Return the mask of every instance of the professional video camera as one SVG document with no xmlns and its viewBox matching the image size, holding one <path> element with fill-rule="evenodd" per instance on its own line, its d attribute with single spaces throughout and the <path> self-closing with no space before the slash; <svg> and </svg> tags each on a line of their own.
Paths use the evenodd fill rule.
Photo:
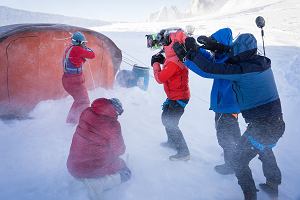
<svg viewBox="0 0 300 200">
<path fill-rule="evenodd" d="M 150 34 L 145 36 L 147 40 L 147 48 L 156 49 L 160 49 L 163 47 L 161 46 L 166 46 L 170 44 L 171 42 L 169 37 L 170 33 L 172 33 L 176 32 L 180 30 L 183 31 L 183 29 L 176 27 L 172 28 L 163 29 L 158 33 Z"/>
</svg>

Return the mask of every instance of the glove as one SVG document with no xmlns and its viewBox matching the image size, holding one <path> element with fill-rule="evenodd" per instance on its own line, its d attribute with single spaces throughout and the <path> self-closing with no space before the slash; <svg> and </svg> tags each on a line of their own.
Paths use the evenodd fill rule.
<svg viewBox="0 0 300 200">
<path fill-rule="evenodd" d="M 192 37 L 188 37 L 185 39 L 185 43 L 186 51 L 191 51 L 189 50 L 193 51 L 197 51 L 198 47 L 199 47 L 196 42 L 196 40 Z"/>
<path fill-rule="evenodd" d="M 128 181 L 131 177 L 131 172 L 129 168 L 127 167 L 124 168 L 119 171 L 119 172 L 121 179 L 121 181 L 122 183 Z"/>
<path fill-rule="evenodd" d="M 216 53 L 224 53 L 229 52 L 230 48 L 229 46 L 224 45 L 220 43 L 219 43 L 211 37 L 203 36 L 199 36 L 197 39 L 197 41 L 201 44 L 203 44 L 202 48 L 209 50 Z"/>
<path fill-rule="evenodd" d="M 180 61 L 184 61 L 185 58 L 187 54 L 187 52 L 183 45 L 178 42 L 175 42 L 173 46 L 172 47 L 175 53 L 179 59 Z"/>
<path fill-rule="evenodd" d="M 211 37 L 207 37 L 207 36 L 202 35 L 198 37 L 197 40 L 200 44 L 204 44 L 203 45 L 202 47 L 208 50 L 213 50 L 215 47 L 217 43 L 217 41 L 212 39 Z"/>
<path fill-rule="evenodd" d="M 151 61 L 151 65 L 152 67 L 154 63 L 157 62 L 161 64 L 163 64 L 165 60 L 165 57 L 160 53 L 158 54 L 156 54 L 152 56 Z"/>
<path fill-rule="evenodd" d="M 93 51 L 93 50 L 86 46 L 86 42 L 83 42 L 81 45 L 81 47 L 88 51 L 94 52 Z"/>
<path fill-rule="evenodd" d="M 88 51 L 93 52 L 93 50 L 88 47 L 84 48 Z"/>
</svg>

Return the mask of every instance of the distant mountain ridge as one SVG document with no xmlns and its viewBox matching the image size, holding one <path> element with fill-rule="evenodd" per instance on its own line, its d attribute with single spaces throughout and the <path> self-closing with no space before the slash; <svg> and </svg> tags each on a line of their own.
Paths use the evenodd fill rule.
<svg viewBox="0 0 300 200">
<path fill-rule="evenodd" d="M 189 8 L 185 11 L 181 11 L 175 6 L 163 7 L 158 11 L 151 13 L 148 19 L 148 21 L 152 22 L 157 21 L 170 21 L 183 18 L 185 17 L 189 17 L 201 15 L 206 14 L 220 8 L 221 6 L 225 4 L 227 0 L 191 0 L 189 4 Z"/>
<path fill-rule="evenodd" d="M 103 21 L 99 20 L 87 19 L 74 17 L 70 17 L 62 15 L 54 14 L 48 14 L 44 13 L 27 11 L 23 10 L 16 9 L 4 6 L 0 6 L 0 26 L 8 25 L 12 24 L 29 23 L 54 23 L 67 24 L 76 26 L 87 27 L 101 26 L 111 24 L 110 22 Z"/>
<path fill-rule="evenodd" d="M 179 11 L 176 6 L 172 6 L 168 7 L 165 6 L 160 9 L 160 10 L 153 13 L 149 15 L 148 21 L 152 22 L 155 21 L 170 21 L 176 19 L 178 19 L 184 17 L 184 14 Z"/>
<path fill-rule="evenodd" d="M 190 16 L 194 16 L 206 14 L 212 12 L 214 12 L 222 7 L 227 1 L 228 0 L 192 0 L 191 2 L 190 9 L 189 9 L 187 14 Z"/>
<path fill-rule="evenodd" d="M 254 8 L 257 9 L 263 9 L 267 6 L 280 2 L 280 0 L 264 0 L 266 1 L 258 0 L 245 1 L 235 0 L 191 0 L 187 2 L 189 4 L 187 9 L 184 11 L 179 10 L 176 6 L 171 5 L 167 7 L 163 7 L 158 11 L 154 12 L 149 16 L 148 21 L 152 22 L 169 21 L 176 20 L 184 18 L 199 16 L 218 13 L 229 13 L 236 12 L 244 10 L 250 10 Z"/>
</svg>

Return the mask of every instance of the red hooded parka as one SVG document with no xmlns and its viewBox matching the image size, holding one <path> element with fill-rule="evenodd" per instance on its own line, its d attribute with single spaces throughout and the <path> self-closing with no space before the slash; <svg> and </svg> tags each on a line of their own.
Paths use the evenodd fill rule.
<svg viewBox="0 0 300 200">
<path fill-rule="evenodd" d="M 75 178 L 95 178 L 104 176 L 114 174 L 126 166 L 124 161 L 118 157 L 125 152 L 125 146 L 121 132 L 120 124 L 117 119 L 117 114 L 115 109 L 109 99 L 101 98 L 94 101 L 91 106 L 85 109 L 82 113 L 76 130 L 74 134 L 67 163 L 68 170 Z"/>
</svg>

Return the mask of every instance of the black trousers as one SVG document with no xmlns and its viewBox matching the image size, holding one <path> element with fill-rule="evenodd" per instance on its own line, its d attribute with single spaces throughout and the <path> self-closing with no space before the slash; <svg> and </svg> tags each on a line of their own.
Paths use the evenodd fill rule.
<svg viewBox="0 0 300 200">
<path fill-rule="evenodd" d="M 238 119 L 231 114 L 215 113 L 215 125 L 217 138 L 219 145 L 223 148 L 224 156 L 224 160 L 225 164 L 230 165 L 231 165 L 235 150 L 237 144 L 240 139 L 241 135 L 240 128 L 239 129 Z"/>
<path fill-rule="evenodd" d="M 247 129 L 241 138 L 239 142 L 235 153 L 233 165 L 238 182 L 244 192 L 255 192 L 256 190 L 255 184 L 253 179 L 251 170 L 249 167 L 249 163 L 257 154 L 262 163 L 263 172 L 267 182 L 279 185 L 281 182 L 281 172 L 277 164 L 275 156 L 271 148 L 266 148 L 262 151 L 255 148 L 249 141 L 247 137 L 249 135 L 253 136 L 255 139 L 259 137 L 258 141 L 263 141 L 263 144 L 272 144 L 276 143 L 283 134 L 285 129 L 285 124 L 281 116 L 279 117 L 271 118 L 249 123 Z"/>
<path fill-rule="evenodd" d="M 169 104 L 164 106 L 163 111 L 161 116 L 162 122 L 165 127 L 166 132 L 168 140 L 169 143 L 174 144 L 179 154 L 180 153 L 189 153 L 189 150 L 187 146 L 186 142 L 180 129 L 179 128 L 179 121 L 184 112 L 184 108 L 175 101 L 171 100 L 169 100 Z"/>
</svg>

